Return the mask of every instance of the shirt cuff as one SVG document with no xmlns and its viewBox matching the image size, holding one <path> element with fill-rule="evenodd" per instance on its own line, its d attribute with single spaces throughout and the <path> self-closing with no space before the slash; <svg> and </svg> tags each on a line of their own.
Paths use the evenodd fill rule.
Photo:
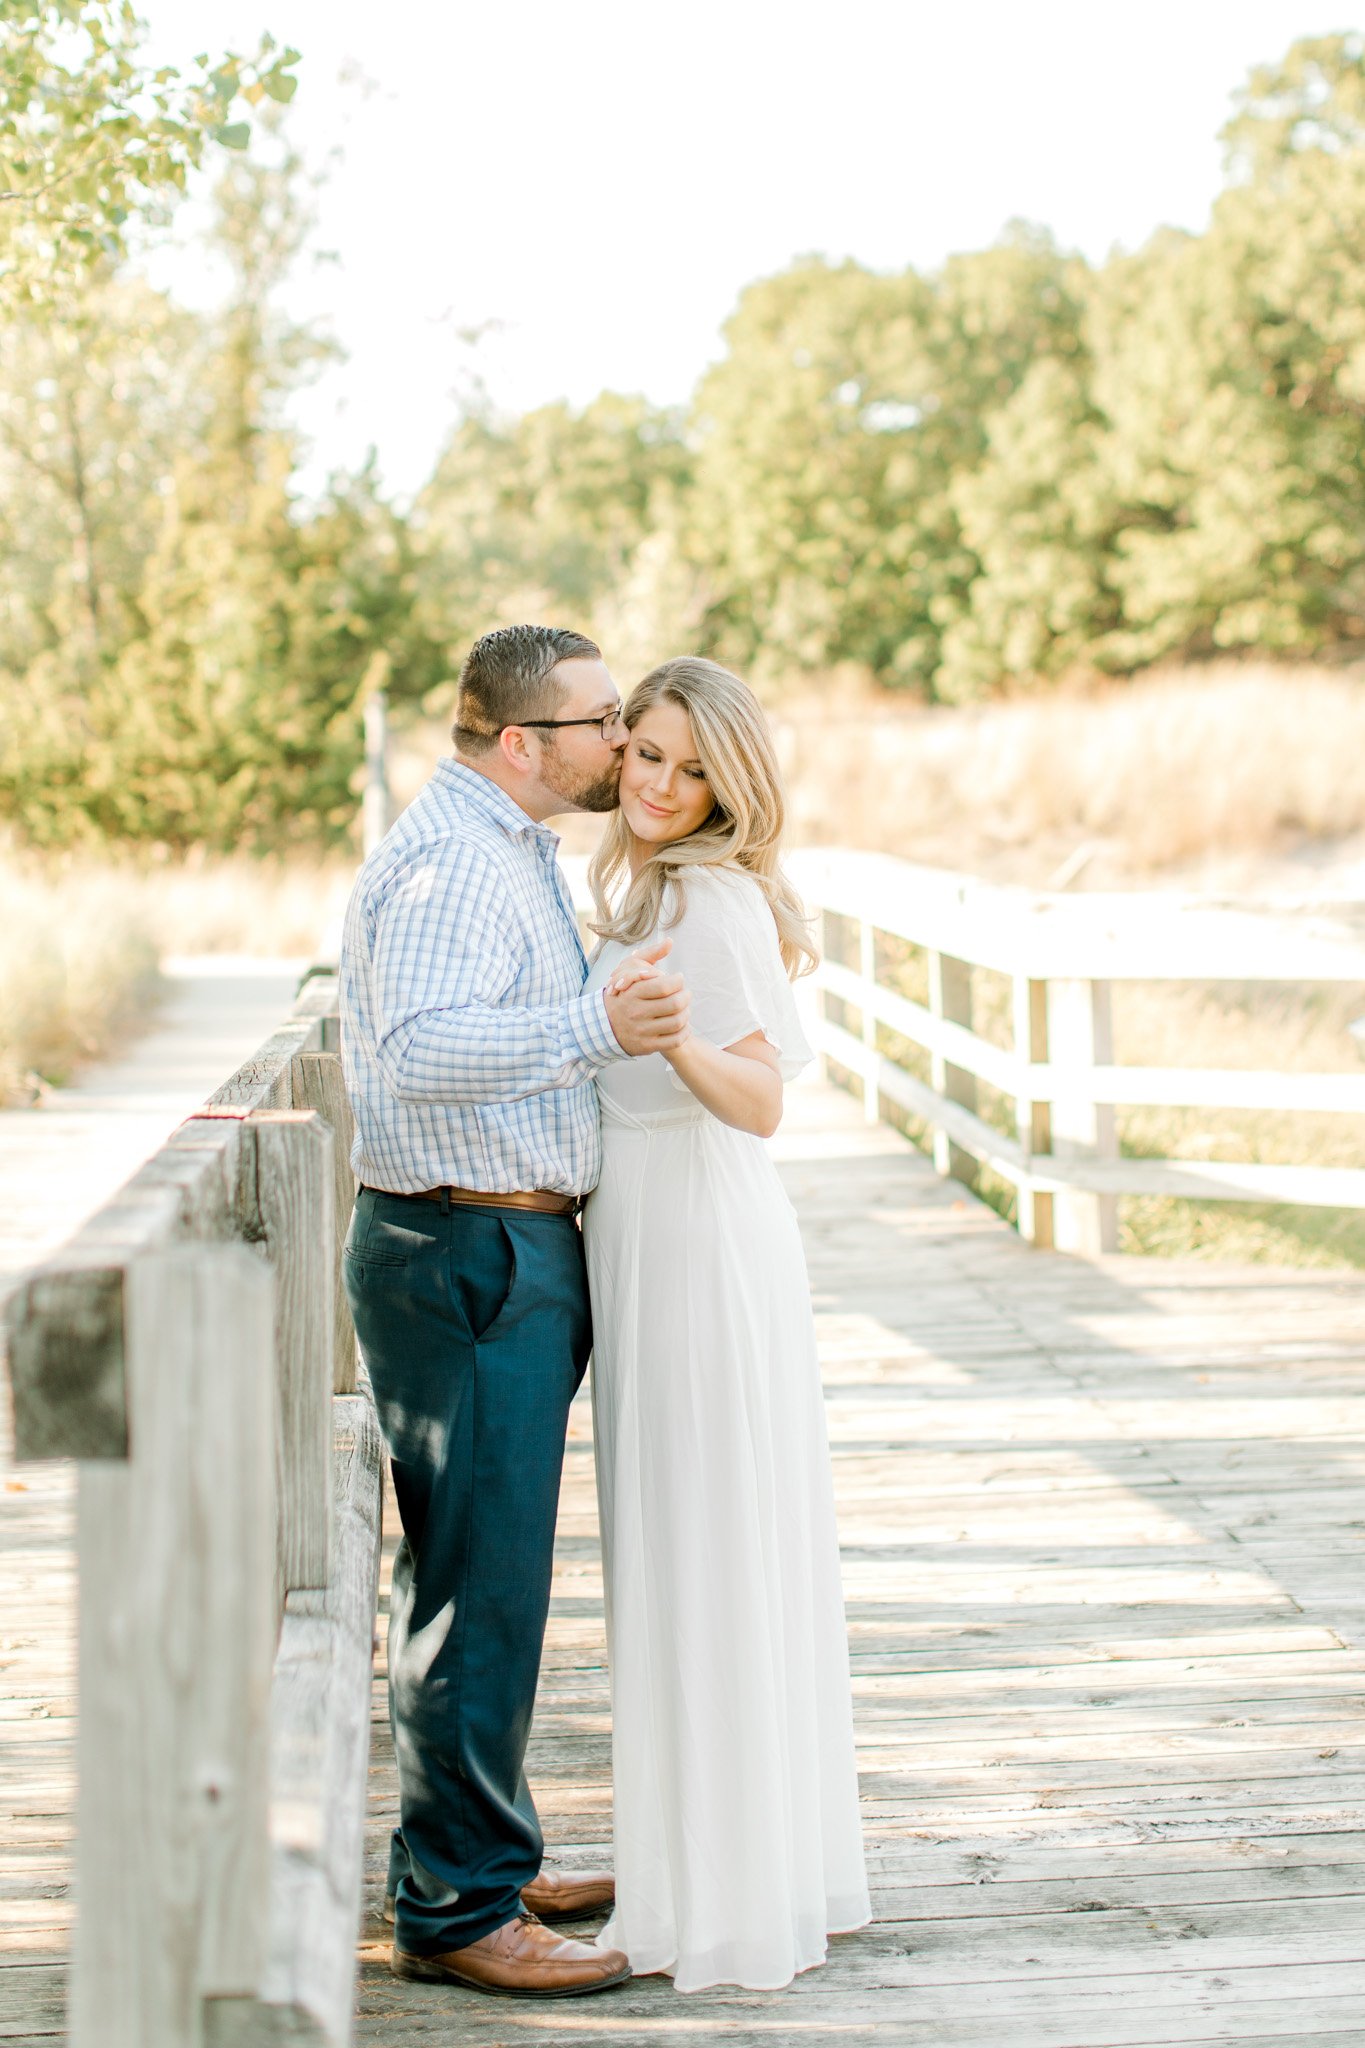
<svg viewBox="0 0 1365 2048">
<path fill-rule="evenodd" d="M 605 1003 L 605 990 L 600 988 L 579 998 L 568 1006 L 568 1030 L 570 1039 L 579 1057 L 594 1067 L 602 1067 L 628 1056 L 616 1038 L 609 1021 Z"/>
</svg>

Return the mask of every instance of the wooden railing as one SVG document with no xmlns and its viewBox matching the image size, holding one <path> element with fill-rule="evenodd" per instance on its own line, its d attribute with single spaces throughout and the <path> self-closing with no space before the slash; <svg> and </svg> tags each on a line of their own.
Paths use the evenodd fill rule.
<svg viewBox="0 0 1365 2048">
<path fill-rule="evenodd" d="M 189 2048 L 296 2040 L 342 2045 L 351 2040 L 380 1524 L 380 1437 L 340 1280 L 339 1246 L 351 1205 L 350 1122 L 339 1068 L 334 978 L 309 980 L 290 1019 L 56 1256 L 31 1273 L 8 1305 L 8 1349 L 18 1458 L 76 1457 L 79 1620 L 77 1903 L 70 2028 L 76 2048 Z"/>
<path fill-rule="evenodd" d="M 876 1121 L 883 1099 L 929 1125 L 938 1170 L 970 1181 L 982 1163 L 1017 1188 L 1019 1230 L 1035 1243 L 1091 1254 L 1115 1247 L 1118 1196 L 1141 1195 L 1365 1208 L 1365 1169 L 1122 1157 L 1116 1138 L 1116 1104 L 1365 1114 L 1365 1074 L 1355 1072 L 1307 1073 L 1114 1064 L 1111 989 L 1113 982 L 1365 983 L 1365 904 L 1250 907 L 1169 895 L 1048 895 L 1007 888 L 873 854 L 806 851 L 791 863 L 797 886 L 825 926 L 824 960 L 813 985 L 812 1026 L 820 1055 L 861 1082 L 868 1118 Z M 1013 1048 L 1004 1049 L 973 1030 L 973 968 L 1007 976 L 1012 984 Z M 928 1001 L 918 1003 L 889 985 L 881 960 L 887 938 L 924 950 Z M 1004 1133 L 977 1113 L 978 1079 L 1014 1100 L 1014 1134 Z M 889 1032 L 929 1054 L 927 1082 L 888 1055 L 879 1041 Z"/>
</svg>

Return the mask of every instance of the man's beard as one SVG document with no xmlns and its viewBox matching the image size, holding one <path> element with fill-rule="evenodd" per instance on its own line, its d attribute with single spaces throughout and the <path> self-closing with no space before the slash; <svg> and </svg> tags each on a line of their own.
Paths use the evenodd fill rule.
<svg viewBox="0 0 1365 2048">
<path fill-rule="evenodd" d="M 570 770 L 552 750 L 547 750 L 541 762 L 541 780 L 555 795 L 564 799 L 565 809 L 596 814 L 613 811 L 619 807 L 620 755 L 614 756 L 612 767 L 595 777 Z"/>
</svg>

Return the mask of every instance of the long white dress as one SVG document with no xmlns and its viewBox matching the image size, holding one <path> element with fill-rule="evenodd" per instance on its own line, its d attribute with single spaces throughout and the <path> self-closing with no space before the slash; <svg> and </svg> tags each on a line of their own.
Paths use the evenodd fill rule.
<svg viewBox="0 0 1365 2048">
<path fill-rule="evenodd" d="M 870 1913 L 858 1811 L 847 1644 L 827 1439 L 808 1281 L 796 1216 L 762 1140 L 729 1127 L 707 1112 L 660 1056 L 616 1063 L 600 1076 L 605 1162 L 583 1218 L 594 1318 L 593 1406 L 611 1668 L 616 1909 L 599 1942 L 625 1950 L 636 1972 L 671 1972 L 680 1991 L 722 1982 L 772 1990 L 825 1959 L 827 1935 L 866 1924 Z M 784 1080 L 809 1061 L 768 906 L 757 883 L 737 870 L 691 869 L 683 916 L 666 967 L 687 976 L 693 1030 L 723 1048 L 761 1029 L 780 1053 Z M 605 982 L 625 950 L 611 942 L 595 960 L 589 986 Z"/>
</svg>

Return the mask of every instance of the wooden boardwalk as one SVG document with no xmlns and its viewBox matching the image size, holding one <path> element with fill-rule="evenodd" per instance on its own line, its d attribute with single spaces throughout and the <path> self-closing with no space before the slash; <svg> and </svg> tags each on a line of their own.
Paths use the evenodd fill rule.
<svg viewBox="0 0 1365 2048">
<path fill-rule="evenodd" d="M 658 1978 L 591 2000 L 542 2007 L 398 1984 L 386 1971 L 387 1933 L 375 1916 L 396 1797 L 380 1673 L 376 1683 L 369 1864 L 357 2038 L 366 2043 L 691 2045 L 714 2035 L 761 2045 L 873 2039 L 945 2048 L 1087 2048 L 1192 2041 L 1365 2044 L 1365 1487 L 1365 1277 L 1110 1259 L 1093 1266 L 1033 1251 L 885 1129 L 867 1130 L 845 1096 L 798 1090 L 778 1149 L 806 1231 L 824 1358 L 844 1548 L 875 1927 L 836 1943 L 829 1964 L 780 1995 L 716 1992 L 680 1999 Z M 61 2038 L 73 1783 L 69 1467 L 12 1468 L 0 1448 L 0 2042 Z M 531 1764 L 553 1854 L 566 1863 L 599 1860 L 610 1829 L 608 1720 L 588 1405 L 579 1403 L 569 1449 L 553 1614 Z"/>
<path fill-rule="evenodd" d="M 822 1343 L 841 1523 L 875 1926 L 834 1943 L 830 1963 L 779 1995 L 720 1991 L 680 1998 L 658 1977 L 592 1999 L 544 2006 L 397 1983 L 387 1971 L 388 1935 L 376 1915 L 397 1791 L 378 1675 L 358 2040 L 377 2048 L 412 2042 L 690 2048 L 713 2037 L 753 2048 L 873 2040 L 947 2048 L 1092 2048 L 1144 2043 L 1365 2044 L 1365 1277 L 1110 1259 L 1091 1265 L 1032 1250 L 885 1129 L 866 1130 L 847 1097 L 797 1090 L 778 1148 L 805 1230 Z M 566 1865 L 598 1861 L 610 1836 L 609 1725 L 588 1405 L 580 1400 L 571 1431 L 550 1633 L 530 1764 L 552 1854 Z"/>
</svg>

